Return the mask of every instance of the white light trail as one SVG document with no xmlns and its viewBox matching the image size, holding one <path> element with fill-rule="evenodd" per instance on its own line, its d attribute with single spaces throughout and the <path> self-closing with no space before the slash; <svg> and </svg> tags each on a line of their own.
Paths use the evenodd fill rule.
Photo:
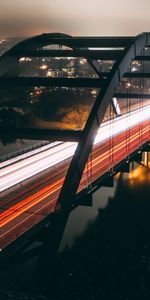
<svg viewBox="0 0 150 300">
<path fill-rule="evenodd" d="M 94 143 L 94 145 L 105 140 L 106 139 L 110 138 L 110 136 L 119 134 L 120 133 L 140 123 L 149 119 L 150 121 L 150 105 L 149 105 L 142 108 L 140 108 L 129 113 L 127 113 L 121 116 L 117 117 L 113 120 L 102 123 L 101 127 L 99 129 L 96 137 Z"/>
<path fill-rule="evenodd" d="M 1 192 L 29 178 L 51 167 L 57 166 L 58 163 L 62 162 L 66 159 L 70 158 L 74 153 L 78 144 L 74 142 L 69 142 L 59 143 L 54 147 L 46 150 L 17 162 L 1 169 L 0 172 L 0 190 Z M 117 135 L 131 127 L 133 127 L 142 122 L 150 119 L 150 105 L 138 109 L 130 113 L 125 114 L 114 119 L 110 121 L 104 122 L 99 129 L 95 140 L 94 145 L 101 143 L 108 139 L 112 136 Z"/>
<path fill-rule="evenodd" d="M 8 159 L 7 160 L 0 163 L 0 169 L 5 167 L 11 164 L 13 164 L 17 162 L 18 161 L 22 160 L 39 153 L 44 151 L 57 145 L 63 143 L 61 142 L 53 142 L 38 148 L 30 151 L 23 154 L 21 154 L 15 157 Z M 7 159 L 7 154 L 6 157 Z M 0 174 L 1 176 L 1 172 Z"/>
</svg>

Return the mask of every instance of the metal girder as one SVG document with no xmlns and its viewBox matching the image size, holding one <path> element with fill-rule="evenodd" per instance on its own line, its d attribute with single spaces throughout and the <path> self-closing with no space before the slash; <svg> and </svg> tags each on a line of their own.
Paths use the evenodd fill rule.
<svg viewBox="0 0 150 300">
<path fill-rule="evenodd" d="M 134 72 L 125 72 L 123 76 L 121 77 L 128 78 L 150 78 L 150 73 L 146 72 L 138 72 L 140 73 Z M 111 73 L 109 72 L 101 72 L 100 74 L 100 78 L 106 78 L 111 76 Z"/>
<path fill-rule="evenodd" d="M 116 93 L 115 92 L 114 97 L 121 99 L 129 98 L 132 99 L 137 99 L 135 98 L 139 99 L 138 98 L 146 99 L 150 99 L 150 94 L 143 94 L 137 93 L 139 94 L 133 93 Z"/>
<path fill-rule="evenodd" d="M 27 39 L 20 42 L 5 53 L 0 57 L 0 76 L 2 76 L 6 74 L 10 68 L 10 66 L 15 69 L 16 63 L 18 59 L 17 57 L 13 56 L 15 52 L 24 50 L 25 51 L 34 51 L 38 49 L 42 49 L 43 45 L 44 46 L 55 44 L 64 45 L 71 48 L 76 51 L 80 47 L 84 48 L 79 50 L 88 50 L 87 47 L 108 47 L 112 48 L 117 47 L 125 47 L 130 41 L 134 39 L 133 37 L 105 37 L 101 38 L 97 37 L 72 37 L 68 35 L 56 33 L 52 33 L 50 34 L 44 34 L 30 38 Z M 115 59 L 117 55 L 114 53 L 111 58 L 111 59 Z M 109 55 L 105 53 L 105 59 L 109 59 Z M 98 71 L 93 67 L 93 68 L 98 75 L 99 75 Z M 91 65 L 92 67 L 92 61 L 91 63 L 90 61 Z M 118 55 L 120 55 L 119 53 L 118 51 Z"/>
<path fill-rule="evenodd" d="M 106 79 L 94 78 L 66 78 L 48 77 L 0 77 L 0 86 L 38 86 L 57 87 L 84 87 L 91 88 L 95 87 L 99 88 L 105 83 Z"/>
<path fill-rule="evenodd" d="M 123 54 L 123 50 L 85 50 L 80 49 L 76 50 L 15 50 L 11 52 L 11 56 L 16 57 L 59 57 L 63 57 L 68 58 L 66 57 L 71 57 L 73 58 L 78 57 L 82 58 L 82 57 L 94 60 L 115 60 L 120 58 Z"/>
<path fill-rule="evenodd" d="M 100 73 L 101 78 L 71 78 L 45 77 L 0 77 L 0 85 L 1 87 L 10 86 L 37 86 L 56 87 L 75 87 L 100 88 L 104 86 L 107 82 L 108 78 L 110 77 L 110 73 Z M 150 78 L 150 73 L 126 73 L 122 76 L 125 78 Z"/>
<path fill-rule="evenodd" d="M 146 72 L 138 72 L 140 73 L 134 72 L 125 72 L 123 76 L 121 77 L 126 78 L 150 78 L 150 73 Z M 101 78 L 106 78 L 110 76 L 110 75 L 109 71 L 108 73 L 104 72 L 101 72 L 100 74 Z"/>
<path fill-rule="evenodd" d="M 143 61 L 150 61 L 150 56 L 146 55 L 148 56 L 136 56 L 134 60 Z"/>
<path fill-rule="evenodd" d="M 125 73 L 123 77 L 130 78 L 150 78 L 150 73 L 146 73 L 145 71 L 145 73 L 141 72 L 138 73 L 134 72 L 130 72 L 132 73 L 128 72 L 126 73 Z"/>
<path fill-rule="evenodd" d="M 37 41 L 41 43 L 42 44 L 47 44 L 47 45 L 51 43 L 52 44 L 66 44 L 71 47 L 75 48 L 89 47 L 108 47 L 112 48 L 117 47 L 126 47 L 132 41 L 134 41 L 135 37 L 90 37 L 63 37 L 57 36 L 53 38 L 49 35 L 48 34 L 44 34 L 42 35 L 37 37 Z"/>
<path fill-rule="evenodd" d="M 117 116 L 121 115 L 121 112 L 119 104 L 116 97 L 114 95 L 111 102 L 115 115 Z"/>
<path fill-rule="evenodd" d="M 72 130 L 51 129 L 31 128 L 20 128 L 0 127 L 0 138 L 4 138 L 7 139 L 7 137 L 10 138 L 10 136 L 16 138 L 22 138 L 42 140 L 62 141 L 72 141 L 79 142 L 81 138 L 82 134 L 82 131 Z"/>
</svg>

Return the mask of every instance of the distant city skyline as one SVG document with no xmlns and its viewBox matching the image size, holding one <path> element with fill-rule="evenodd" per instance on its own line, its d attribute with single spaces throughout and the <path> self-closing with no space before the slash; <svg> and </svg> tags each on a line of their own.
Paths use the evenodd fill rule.
<svg viewBox="0 0 150 300">
<path fill-rule="evenodd" d="M 0 36 L 24 36 L 43 33 L 44 32 L 62 32 L 73 35 L 135 35 L 141 32 L 148 31 L 150 30 L 150 20 L 149 16 L 150 6 L 150 0 L 106 0 L 62 0 L 57 0 L 53 1 L 47 0 L 30 0 L 25 1 L 21 0 L 0 0 Z"/>
</svg>

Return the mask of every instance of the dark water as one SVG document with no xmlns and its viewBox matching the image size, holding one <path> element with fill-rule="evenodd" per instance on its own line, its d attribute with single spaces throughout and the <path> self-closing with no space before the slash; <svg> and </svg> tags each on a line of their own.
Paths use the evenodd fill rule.
<svg viewBox="0 0 150 300">
<path fill-rule="evenodd" d="M 118 176 L 115 182 L 114 188 L 100 188 L 93 196 L 93 207 L 79 207 L 71 214 L 63 239 L 60 249 L 60 255 L 54 269 L 49 263 L 49 251 L 45 251 L 42 255 L 19 265 L 2 271 L 0 275 L 1 299 L 88 299 L 127 299 L 131 300 L 134 299 L 150 299 L 150 192 L 150 169 L 140 166 L 129 174 L 122 174 Z"/>
</svg>

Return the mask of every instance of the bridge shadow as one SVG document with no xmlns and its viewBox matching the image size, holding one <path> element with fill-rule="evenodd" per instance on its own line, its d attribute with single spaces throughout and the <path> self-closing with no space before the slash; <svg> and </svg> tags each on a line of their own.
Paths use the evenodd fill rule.
<svg viewBox="0 0 150 300">
<path fill-rule="evenodd" d="M 132 178 L 124 179 L 124 175 L 120 176 L 114 198 L 109 198 L 109 205 L 104 209 L 99 211 L 98 218 L 88 226 L 86 231 L 81 237 L 77 238 L 74 245 L 70 250 L 66 248 L 59 260 L 59 264 L 55 268 L 50 276 L 51 271 L 48 263 L 49 259 L 48 254 L 42 256 L 39 260 L 39 264 L 38 281 L 39 285 L 47 295 L 52 295 L 59 299 L 96 299 L 149 299 L 150 295 L 150 235 L 149 231 L 150 227 L 150 200 L 149 196 L 150 190 L 150 175 L 146 168 L 140 167 L 140 177 L 133 181 Z M 144 180 L 141 182 L 141 177 Z"/>
</svg>

